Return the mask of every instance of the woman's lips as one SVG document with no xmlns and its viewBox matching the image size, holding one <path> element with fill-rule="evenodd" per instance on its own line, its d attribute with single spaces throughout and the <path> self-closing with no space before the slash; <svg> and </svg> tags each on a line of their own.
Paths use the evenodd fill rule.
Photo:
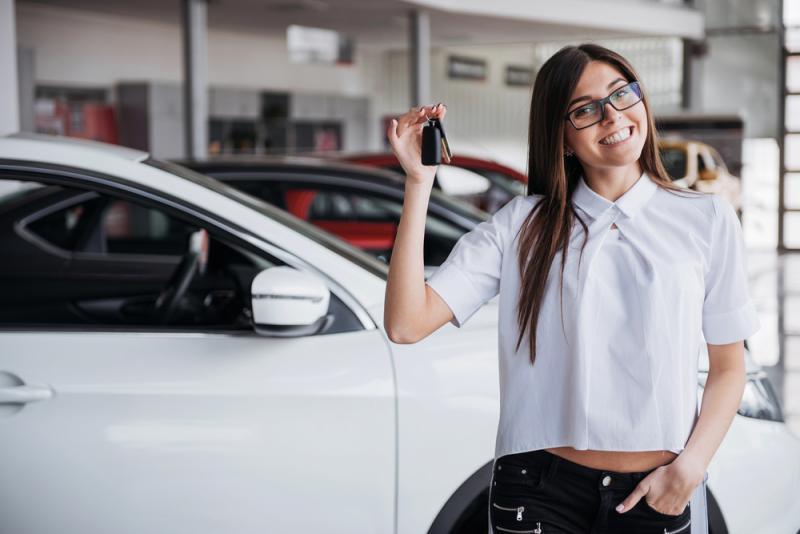
<svg viewBox="0 0 800 534">
<path fill-rule="evenodd" d="M 628 127 L 629 133 L 628 137 L 620 141 L 613 143 L 605 143 L 599 142 L 600 145 L 608 147 L 615 147 L 624 144 L 632 138 L 633 134 L 633 125 Z M 625 129 L 624 127 L 613 134 L 614 135 L 619 132 Z M 605 136 L 603 139 L 610 137 L 611 136 Z"/>
</svg>

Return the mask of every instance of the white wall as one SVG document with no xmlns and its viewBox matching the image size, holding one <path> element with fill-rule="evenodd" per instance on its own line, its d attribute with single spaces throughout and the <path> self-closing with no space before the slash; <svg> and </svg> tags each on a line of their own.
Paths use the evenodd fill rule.
<svg viewBox="0 0 800 534">
<path fill-rule="evenodd" d="M 19 131 L 19 105 L 17 75 L 17 56 L 15 44 L 15 29 L 13 24 L 15 7 L 14 0 L 0 0 L 0 135 Z"/>
<path fill-rule="evenodd" d="M 84 11 L 21 3 L 17 10 L 17 46 L 34 49 L 36 69 L 35 74 L 37 83 L 51 83 L 109 87 L 119 80 L 182 81 L 180 29 L 178 25 Z M 208 37 L 209 69 L 209 84 L 215 86 L 270 88 L 278 90 L 323 91 L 349 95 L 364 95 L 362 51 L 358 51 L 354 66 L 302 65 L 289 63 L 285 40 L 248 34 L 241 34 L 210 29 Z"/>
<path fill-rule="evenodd" d="M 490 157 L 525 172 L 527 156 L 527 136 L 531 91 L 530 87 L 511 87 L 504 84 L 506 65 L 527 66 L 536 69 L 563 45 L 579 43 L 562 43 L 451 47 L 432 50 L 431 66 L 432 102 L 444 101 L 448 107 L 446 127 L 453 152 Z M 633 63 L 644 83 L 656 112 L 673 112 L 680 104 L 682 46 L 680 40 L 671 38 L 649 38 L 645 39 L 619 39 L 596 41 L 623 54 Z M 410 106 L 407 55 L 404 51 L 387 52 L 387 61 L 383 64 L 371 86 L 376 117 L 396 113 L 404 113 Z M 447 59 L 450 54 L 485 59 L 489 68 L 488 79 L 484 82 L 447 79 Z"/>
<path fill-rule="evenodd" d="M 134 80 L 179 83 L 182 77 L 179 27 L 175 24 L 25 3 L 19 5 L 17 21 L 19 47 L 34 50 L 35 79 L 38 84 L 48 84 L 111 87 L 119 81 Z M 319 93 L 370 98 L 366 126 L 366 149 L 382 149 L 384 137 L 381 118 L 404 113 L 410 106 L 407 52 L 357 48 L 354 66 L 289 64 L 285 39 L 212 29 L 208 35 L 209 81 L 210 86 L 279 90 L 297 93 Z M 433 49 L 431 61 L 432 103 L 443 100 L 448 106 L 447 130 L 454 152 L 494 158 L 523 171 L 526 167 L 527 124 L 530 101 L 530 87 L 507 87 L 504 82 L 505 65 L 538 66 L 563 43 L 547 45 L 521 44 L 517 45 L 465 46 Z M 673 66 L 680 52 L 669 39 L 650 39 L 645 41 L 617 40 L 611 43 L 637 64 L 637 56 L 652 99 L 658 101 L 657 87 L 664 88 L 664 105 L 675 104 L 669 99 L 681 82 Z M 447 79 L 447 57 L 452 54 L 486 59 L 490 74 L 485 82 Z"/>
</svg>

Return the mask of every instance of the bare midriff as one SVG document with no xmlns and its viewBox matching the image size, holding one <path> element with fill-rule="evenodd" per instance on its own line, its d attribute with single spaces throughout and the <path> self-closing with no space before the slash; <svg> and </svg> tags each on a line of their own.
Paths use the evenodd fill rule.
<svg viewBox="0 0 800 534">
<path fill-rule="evenodd" d="M 620 472 L 635 472 L 651 470 L 657 467 L 671 463 L 678 455 L 671 451 L 665 450 L 643 451 L 610 451 L 588 450 L 577 450 L 571 447 L 556 447 L 544 449 L 553 454 L 578 464 L 597 469 Z"/>
</svg>

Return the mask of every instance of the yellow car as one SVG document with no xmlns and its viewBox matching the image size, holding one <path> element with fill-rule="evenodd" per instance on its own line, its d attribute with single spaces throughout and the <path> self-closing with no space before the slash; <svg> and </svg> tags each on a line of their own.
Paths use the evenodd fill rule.
<svg viewBox="0 0 800 534">
<path fill-rule="evenodd" d="M 662 161 L 673 182 L 684 187 L 704 192 L 718 193 L 729 201 L 740 215 L 742 206 L 741 195 L 741 178 L 731 175 L 717 150 L 705 143 L 697 141 L 664 139 L 659 141 L 659 147 Z"/>
</svg>

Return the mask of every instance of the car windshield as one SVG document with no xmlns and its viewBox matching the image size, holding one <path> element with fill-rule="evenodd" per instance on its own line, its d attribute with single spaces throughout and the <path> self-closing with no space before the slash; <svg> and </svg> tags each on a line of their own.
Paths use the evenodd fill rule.
<svg viewBox="0 0 800 534">
<path fill-rule="evenodd" d="M 214 179 L 176 164 L 152 158 L 148 158 L 144 163 L 175 175 L 212 190 L 217 193 L 241 203 L 290 228 L 300 233 L 384 280 L 388 279 L 388 266 L 372 256 L 336 237 L 282 210 L 224 184 Z"/>
</svg>

